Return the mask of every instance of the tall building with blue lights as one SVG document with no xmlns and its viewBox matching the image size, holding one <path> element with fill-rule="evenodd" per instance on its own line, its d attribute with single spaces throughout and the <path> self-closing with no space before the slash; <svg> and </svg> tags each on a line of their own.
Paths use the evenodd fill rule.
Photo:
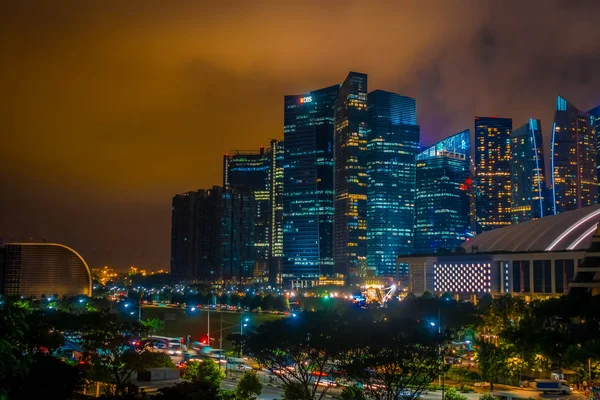
<svg viewBox="0 0 600 400">
<path fill-rule="evenodd" d="M 374 270 L 378 276 L 396 276 L 396 259 L 398 255 L 407 254 L 413 252 L 413 227 L 415 200 L 415 158 L 420 148 L 420 130 L 417 124 L 417 112 L 415 99 L 380 90 L 376 90 L 368 94 L 368 137 L 366 157 L 366 165 L 368 177 L 367 198 L 367 266 Z M 408 271 L 398 271 L 403 275 Z"/>
<path fill-rule="evenodd" d="M 269 273 L 269 283 L 275 284 L 281 281 L 281 267 L 283 252 L 283 211 L 284 179 L 284 142 L 275 139 L 270 141 L 270 148 L 268 154 L 271 166 L 269 180 L 270 178 L 270 221 L 270 244 Z"/>
<path fill-rule="evenodd" d="M 557 100 L 552 133 L 552 157 L 551 161 L 553 197 L 553 212 L 557 214 L 563 212 L 589 206 L 598 203 L 597 145 L 593 132 L 593 126 L 594 118 L 588 113 L 580 110 L 560 95 Z"/>
<path fill-rule="evenodd" d="M 367 104 L 367 75 L 362 73 L 350 72 L 341 86 L 334 107 L 334 211 L 333 231 L 335 272 L 347 276 L 352 272 L 357 272 L 367 261 L 367 228 L 366 213 L 367 191 L 367 175 L 366 162 L 368 119 Z"/>
<path fill-rule="evenodd" d="M 475 117 L 475 161 L 476 177 L 475 181 L 476 187 L 476 222 L 477 234 L 497 228 L 511 225 L 511 215 L 510 211 L 511 205 L 511 146 L 510 137 L 512 129 L 512 119 L 495 117 Z"/>
<path fill-rule="evenodd" d="M 470 130 L 465 130 L 441 141 L 418 154 L 416 158 L 416 186 L 414 248 L 417 253 L 431 253 L 444 250 L 453 250 L 466 240 L 470 233 L 470 195 L 471 189 L 470 154 L 471 150 L 470 141 Z"/>
<path fill-rule="evenodd" d="M 282 271 L 283 279 L 318 279 L 320 274 L 331 274 L 333 270 L 333 244 L 332 240 L 334 211 L 333 204 L 333 134 L 334 128 L 333 107 L 337 97 L 339 84 L 305 94 L 285 96 L 284 105 L 284 140 L 285 146 L 283 176 L 283 260 Z"/>
<path fill-rule="evenodd" d="M 593 134 L 596 144 L 596 153 L 597 159 L 596 157 L 597 178 L 600 185 L 600 105 L 587 112 L 591 115 L 590 116 L 592 121 L 592 126 Z M 600 196 L 600 190 L 599 192 L 599 198 Z"/>
<path fill-rule="evenodd" d="M 539 119 L 530 119 L 528 123 L 512 131 L 511 136 L 511 152 L 512 156 L 511 163 L 511 219 L 513 224 L 544 217 L 546 213 L 545 206 L 546 202 L 545 197 L 546 192 L 545 171 L 541 123 Z"/>
</svg>

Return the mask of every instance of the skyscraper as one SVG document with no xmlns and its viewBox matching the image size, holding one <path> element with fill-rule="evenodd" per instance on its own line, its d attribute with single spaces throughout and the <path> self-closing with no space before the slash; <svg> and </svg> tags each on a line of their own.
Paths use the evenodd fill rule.
<svg viewBox="0 0 600 400">
<path fill-rule="evenodd" d="M 368 94 L 368 137 L 366 163 L 368 177 L 367 200 L 367 265 L 375 270 L 377 275 L 396 276 L 396 259 L 398 255 L 411 253 L 413 249 L 413 230 L 415 191 L 415 158 L 420 148 L 420 132 L 417 123 L 416 101 L 411 98 L 380 90 L 376 90 Z"/>
<path fill-rule="evenodd" d="M 284 113 L 284 137 L 285 149 L 284 153 L 283 232 L 283 278 L 310 279 L 318 278 L 320 274 L 330 274 L 333 269 L 332 236 L 333 224 L 333 106 L 337 97 L 338 84 L 302 95 L 285 96 Z"/>
<path fill-rule="evenodd" d="M 269 155 L 271 167 L 270 172 L 270 243 L 269 272 L 269 282 L 276 285 L 281 275 L 281 265 L 283 253 L 283 205 L 284 183 L 284 141 L 271 140 L 270 144 Z"/>
<path fill-rule="evenodd" d="M 341 86 L 334 108 L 334 227 L 333 231 L 335 272 L 348 276 L 351 271 L 357 271 L 366 262 L 367 250 L 366 204 L 367 194 L 367 179 L 366 162 L 368 118 L 367 105 L 367 75 L 362 73 L 350 72 Z"/>
<path fill-rule="evenodd" d="M 171 272 L 174 282 L 190 282 L 216 279 L 220 275 L 221 261 L 221 243 L 222 191 L 221 187 L 216 186 L 211 189 L 179 194 L 173 197 L 172 206 L 171 261 Z"/>
<path fill-rule="evenodd" d="M 594 139 L 596 143 L 596 158 L 597 178 L 600 185 L 600 105 L 589 111 L 592 121 L 592 126 Z M 600 197 L 600 190 L 599 195 Z"/>
<path fill-rule="evenodd" d="M 269 253 L 268 220 L 269 211 L 268 206 L 268 195 L 266 199 L 260 195 L 261 191 L 254 190 L 247 186 L 231 187 L 224 188 L 222 193 L 223 215 L 221 222 L 222 232 L 221 236 L 222 262 L 223 278 L 230 279 L 235 278 L 242 280 L 253 276 L 255 267 L 267 269 Z"/>
<path fill-rule="evenodd" d="M 254 263 L 261 263 L 265 268 L 270 258 L 271 230 L 271 160 L 270 151 L 266 151 L 263 146 L 257 151 L 232 151 L 224 156 L 223 178 L 224 196 L 224 218 L 223 223 L 228 226 L 223 231 L 225 241 L 233 229 L 237 235 L 236 240 L 228 241 L 229 248 L 223 254 L 224 262 L 227 266 L 223 269 L 227 277 L 250 277 L 254 270 Z M 240 242 L 242 237 L 246 239 L 245 243 Z"/>
<path fill-rule="evenodd" d="M 511 185 L 510 181 L 511 171 L 510 136 L 512 129 L 512 119 L 508 118 L 488 117 L 475 117 L 475 139 L 476 197 L 476 211 L 477 233 L 491 230 L 500 227 L 511 225 Z"/>
<path fill-rule="evenodd" d="M 542 218 L 546 214 L 545 205 L 546 184 L 545 179 L 545 169 L 543 153 L 543 145 L 541 127 L 541 122 L 536 119 L 530 119 L 528 123 L 512 131 L 511 136 L 511 152 L 512 156 L 511 165 L 511 219 L 513 224 L 522 222 L 532 219 Z"/>
<path fill-rule="evenodd" d="M 598 182 L 596 141 L 592 133 L 593 118 L 589 114 L 578 109 L 571 103 L 562 97 L 558 95 L 552 133 L 552 158 L 551 162 L 552 172 L 553 204 L 554 212 L 559 213 L 588 206 L 598 202 Z"/>
<path fill-rule="evenodd" d="M 415 242 L 415 252 L 428 253 L 444 250 L 452 251 L 465 241 L 470 231 L 470 194 L 471 190 L 470 153 L 470 130 L 465 130 L 441 141 L 418 154 L 416 158 L 416 173 Z"/>
</svg>

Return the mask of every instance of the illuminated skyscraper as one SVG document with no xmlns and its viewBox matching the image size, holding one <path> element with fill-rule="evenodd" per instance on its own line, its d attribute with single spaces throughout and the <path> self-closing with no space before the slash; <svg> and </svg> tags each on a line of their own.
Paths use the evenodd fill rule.
<svg viewBox="0 0 600 400">
<path fill-rule="evenodd" d="M 376 271 L 377 275 L 396 276 L 396 259 L 398 255 L 411 253 L 414 247 L 413 240 L 413 228 L 415 197 L 415 158 L 420 148 L 420 132 L 417 123 L 416 101 L 411 98 L 388 92 L 377 90 L 368 94 L 368 107 L 369 125 L 366 162 L 368 176 L 367 201 L 367 265 Z M 403 274 L 408 271 L 399 271 Z"/>
<path fill-rule="evenodd" d="M 416 181 L 415 234 L 415 252 L 430 253 L 444 250 L 452 251 L 465 241 L 470 232 L 470 193 L 471 189 L 470 156 L 470 130 L 465 130 L 439 142 L 418 154 L 416 158 Z"/>
<path fill-rule="evenodd" d="M 367 249 L 366 203 L 367 195 L 367 176 L 366 163 L 368 118 L 367 105 L 367 75 L 362 73 L 350 72 L 340 88 L 337 100 L 334 107 L 334 225 L 333 231 L 335 272 L 348 276 L 350 272 L 357 271 L 366 263 Z"/>
<path fill-rule="evenodd" d="M 223 229 L 224 241 L 233 230 L 237 232 L 234 238 L 226 243 L 230 248 L 224 251 L 224 269 L 225 277 L 250 277 L 254 270 L 254 263 L 258 263 L 266 270 L 270 256 L 271 232 L 271 159 L 269 152 L 261 146 L 258 151 L 232 151 L 224 156 L 223 178 L 224 196 L 224 218 L 223 223 L 228 226 Z M 246 243 L 240 243 L 241 237 L 246 238 Z"/>
<path fill-rule="evenodd" d="M 600 185 L 600 106 L 598 106 L 593 109 L 589 111 L 592 121 L 593 135 L 596 142 L 596 158 L 597 178 Z M 600 190 L 599 195 L 600 197 Z"/>
<path fill-rule="evenodd" d="M 281 265 L 283 253 L 283 204 L 284 182 L 284 141 L 271 140 L 270 145 L 269 154 L 271 168 L 270 173 L 270 245 L 269 272 L 269 280 L 271 284 L 277 283 L 281 275 Z"/>
<path fill-rule="evenodd" d="M 598 188 L 597 153 L 596 143 L 592 130 L 593 119 L 589 114 L 578 109 L 572 104 L 562 97 L 558 95 L 552 133 L 552 158 L 551 162 L 552 172 L 553 204 L 554 212 L 559 213 L 588 206 L 598 202 Z"/>
<path fill-rule="evenodd" d="M 285 96 L 284 113 L 284 140 L 285 144 L 283 178 L 283 279 L 295 278 L 305 280 L 318 279 L 320 274 L 331 274 L 333 269 L 332 235 L 333 227 L 333 106 L 336 100 L 339 86 L 335 85 L 302 95 Z"/>
<path fill-rule="evenodd" d="M 512 119 L 508 118 L 488 117 L 475 117 L 475 139 L 476 197 L 476 211 L 477 233 L 491 230 L 500 227 L 511 225 L 511 186 L 510 182 L 511 170 L 510 136 L 512 129 Z"/>
<path fill-rule="evenodd" d="M 542 218 L 546 214 L 545 206 L 546 202 L 544 197 L 546 192 L 545 171 L 541 123 L 538 119 L 530 119 L 528 123 L 512 131 L 511 136 L 511 151 L 512 155 L 511 166 L 511 215 L 512 223 L 518 223 L 533 219 Z"/>
</svg>

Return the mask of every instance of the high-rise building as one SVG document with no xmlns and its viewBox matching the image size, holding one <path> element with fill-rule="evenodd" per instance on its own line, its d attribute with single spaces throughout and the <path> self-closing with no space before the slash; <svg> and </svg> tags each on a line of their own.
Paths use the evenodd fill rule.
<svg viewBox="0 0 600 400">
<path fill-rule="evenodd" d="M 255 263 L 260 263 L 262 268 L 266 269 L 270 258 L 271 232 L 271 160 L 270 149 L 266 152 L 263 146 L 257 151 L 232 151 L 224 156 L 223 175 L 224 199 L 224 235 L 231 234 L 230 230 L 234 229 L 237 233 L 237 240 L 225 242 L 225 235 L 223 244 L 231 247 L 224 251 L 223 258 L 225 277 L 251 277 Z M 242 237 L 246 239 L 246 243 L 238 243 Z M 245 225 L 238 227 L 238 223 L 243 220 Z"/>
<path fill-rule="evenodd" d="M 396 259 L 398 255 L 411 253 L 414 247 L 413 240 L 413 228 L 415 197 L 415 158 L 420 148 L 420 132 L 417 120 L 416 101 L 411 98 L 380 90 L 376 90 L 368 94 L 368 135 L 366 163 L 368 177 L 367 200 L 367 264 L 369 268 L 374 269 L 377 275 L 388 276 L 396 276 Z M 398 271 L 404 274 L 408 271 Z"/>
<path fill-rule="evenodd" d="M 511 219 L 513 224 L 533 219 L 541 218 L 546 215 L 545 204 L 546 185 L 545 178 L 545 167 L 543 153 L 543 145 L 540 119 L 530 119 L 528 123 L 512 131 L 511 136 L 511 189 L 512 193 L 511 200 Z"/>
<path fill-rule="evenodd" d="M 336 100 L 339 86 L 335 85 L 305 94 L 284 96 L 284 140 L 283 229 L 283 259 L 282 272 L 284 279 L 312 280 L 322 274 L 330 274 L 333 270 L 332 232 L 333 228 L 333 106 Z"/>
<path fill-rule="evenodd" d="M 190 282 L 210 280 L 215 280 L 221 276 L 221 220 L 223 212 L 222 201 L 222 188 L 215 185 L 212 189 L 180 194 L 173 197 L 172 208 L 171 255 L 171 272 L 174 282 Z"/>
<path fill-rule="evenodd" d="M 596 143 L 596 158 L 597 178 L 600 185 L 600 105 L 589 111 L 592 121 L 592 126 L 594 139 Z M 600 190 L 599 195 L 600 197 Z"/>
<path fill-rule="evenodd" d="M 475 117 L 475 128 L 476 210 L 477 233 L 491 230 L 500 227 L 511 225 L 511 185 L 510 181 L 511 170 L 510 136 L 512 129 L 512 119 L 495 117 Z"/>
<path fill-rule="evenodd" d="M 417 155 L 416 168 L 415 237 L 415 252 L 424 253 L 431 253 L 441 251 L 452 251 L 465 241 L 470 234 L 471 229 L 470 214 L 471 183 L 470 160 L 470 131 L 466 130 L 447 138 L 435 144 Z"/>
<path fill-rule="evenodd" d="M 269 282 L 274 285 L 280 281 L 282 270 L 281 266 L 283 254 L 283 206 L 284 184 L 284 141 L 272 140 L 271 139 L 269 153 L 271 167 L 270 172 L 270 244 L 269 271 Z"/>
<path fill-rule="evenodd" d="M 366 162 L 368 121 L 367 100 L 367 75 L 362 73 L 350 72 L 341 86 L 334 107 L 334 224 L 333 232 L 335 272 L 348 276 L 352 272 L 358 271 L 367 262 L 367 224 L 366 220 L 367 178 Z"/>
<path fill-rule="evenodd" d="M 552 158 L 551 162 L 552 172 L 553 203 L 554 213 L 559 213 L 592 205 L 598 203 L 598 181 L 596 141 L 592 132 L 593 119 L 588 113 L 578 109 L 563 97 L 558 96 L 554 118 L 552 137 Z"/>
<path fill-rule="evenodd" d="M 223 187 L 247 187 L 255 190 L 264 191 L 268 191 L 270 183 L 270 170 L 271 160 L 264 148 L 262 147 L 257 151 L 233 151 L 224 155 L 223 164 Z"/>
<path fill-rule="evenodd" d="M 233 187 L 229 186 L 222 191 L 222 202 L 223 214 L 221 222 L 221 258 L 221 264 L 224 278 L 241 280 L 252 277 L 255 269 L 258 265 L 262 270 L 267 269 L 269 254 L 269 196 L 262 191 L 254 190 L 247 186 Z"/>
</svg>

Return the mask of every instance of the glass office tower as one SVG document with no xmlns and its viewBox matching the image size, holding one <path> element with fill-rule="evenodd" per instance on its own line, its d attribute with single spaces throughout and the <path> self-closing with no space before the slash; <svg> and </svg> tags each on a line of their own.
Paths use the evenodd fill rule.
<svg viewBox="0 0 600 400">
<path fill-rule="evenodd" d="M 224 265 L 225 277 L 251 277 L 254 272 L 254 265 L 266 270 L 270 258 L 271 232 L 271 163 L 270 152 L 261 146 L 258 151 L 232 151 L 224 156 L 223 178 L 224 196 L 225 225 L 224 230 L 225 234 L 235 229 L 237 233 L 236 239 L 227 243 L 234 247 L 224 251 Z M 246 243 L 240 243 L 241 237 L 247 238 Z"/>
<path fill-rule="evenodd" d="M 284 105 L 284 140 L 285 144 L 283 178 L 283 279 L 318 279 L 320 274 L 331 274 L 333 270 L 332 232 L 333 228 L 333 106 L 336 100 L 339 86 L 335 85 L 302 95 L 285 96 Z"/>
<path fill-rule="evenodd" d="M 551 161 L 552 175 L 553 201 L 554 214 L 589 206 L 598 202 L 598 182 L 596 141 L 592 132 L 592 125 L 593 119 L 589 114 L 578 109 L 571 103 L 562 97 L 558 95 L 552 133 L 552 157 Z"/>
<path fill-rule="evenodd" d="M 396 276 L 396 259 L 398 255 L 409 254 L 413 252 L 413 228 L 415 197 L 415 158 L 420 148 L 420 131 L 417 121 L 416 103 L 415 99 L 380 90 L 376 90 L 368 94 L 368 109 L 369 125 L 366 162 L 368 178 L 367 199 L 367 263 L 369 268 L 374 269 L 378 276 Z M 402 268 L 399 275 L 404 275 L 408 272 Z"/>
<path fill-rule="evenodd" d="M 366 163 L 368 118 L 367 105 L 367 75 L 362 73 L 350 72 L 340 88 L 337 100 L 334 107 L 334 225 L 333 231 L 335 272 L 348 277 L 350 273 L 355 273 L 366 264 L 367 248 L 366 204 L 367 194 L 367 176 Z"/>
<path fill-rule="evenodd" d="M 592 127 L 594 139 L 596 143 L 596 156 L 597 179 L 600 184 L 600 106 L 598 106 L 588 112 L 590 114 L 592 123 Z M 599 192 L 599 198 L 600 196 L 600 190 Z"/>
<path fill-rule="evenodd" d="M 282 270 L 281 265 L 283 253 L 283 215 L 284 173 L 284 141 L 271 140 L 268 154 L 270 159 L 270 234 L 269 282 L 272 284 L 280 283 Z"/>
<path fill-rule="evenodd" d="M 542 218 L 545 214 L 545 196 L 546 190 L 541 123 L 539 119 L 530 119 L 528 123 L 512 131 L 511 136 L 511 151 L 512 155 L 511 166 L 511 219 L 513 224 L 533 219 Z"/>
<path fill-rule="evenodd" d="M 508 118 L 488 117 L 475 117 L 475 139 L 476 197 L 476 222 L 477 234 L 497 228 L 511 225 L 511 185 L 510 180 L 511 172 L 510 136 L 512 129 L 512 119 Z"/>
<path fill-rule="evenodd" d="M 452 251 L 465 241 L 470 233 L 470 193 L 471 189 L 470 154 L 470 131 L 466 130 L 440 141 L 417 155 L 416 168 L 415 234 L 415 252 L 424 253 L 431 253 L 441 251 Z"/>
</svg>

